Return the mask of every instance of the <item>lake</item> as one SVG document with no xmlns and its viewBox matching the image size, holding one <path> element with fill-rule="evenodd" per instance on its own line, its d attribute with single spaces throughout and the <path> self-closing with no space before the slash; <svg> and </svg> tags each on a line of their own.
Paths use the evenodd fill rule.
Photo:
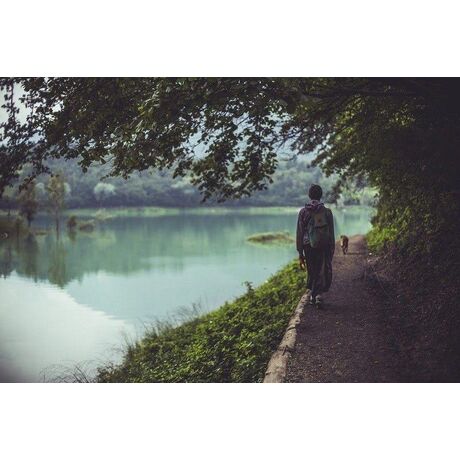
<svg viewBox="0 0 460 460">
<path fill-rule="evenodd" d="M 288 231 L 295 236 L 297 208 L 273 208 L 164 210 L 144 209 L 98 211 L 94 231 L 68 233 L 65 227 L 58 239 L 53 232 L 23 239 L 11 238 L 0 242 L 0 381 L 35 382 L 52 379 L 79 363 L 88 373 L 105 362 L 119 360 L 124 342 L 140 337 L 145 329 L 156 320 L 177 319 L 178 312 L 195 307 L 204 312 L 217 308 L 246 291 L 245 281 L 257 286 L 296 256 L 295 245 L 263 246 L 246 242 L 247 237 L 255 233 L 273 231 Z M 334 209 L 336 235 L 366 233 L 370 227 L 371 208 L 350 207 L 343 209 Z M 33 225 L 38 228 L 52 228 L 52 222 L 45 216 L 39 216 Z M 74 212 L 79 219 L 95 219 L 95 210 Z"/>
</svg>

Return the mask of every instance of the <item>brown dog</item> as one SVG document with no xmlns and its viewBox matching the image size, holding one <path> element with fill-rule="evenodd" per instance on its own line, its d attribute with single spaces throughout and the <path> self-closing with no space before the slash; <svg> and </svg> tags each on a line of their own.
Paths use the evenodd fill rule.
<svg viewBox="0 0 460 460">
<path fill-rule="evenodd" d="M 348 250 L 348 248 L 349 238 L 345 235 L 341 235 L 340 238 L 340 245 L 342 249 L 342 251 L 344 255 L 347 254 Z"/>
</svg>

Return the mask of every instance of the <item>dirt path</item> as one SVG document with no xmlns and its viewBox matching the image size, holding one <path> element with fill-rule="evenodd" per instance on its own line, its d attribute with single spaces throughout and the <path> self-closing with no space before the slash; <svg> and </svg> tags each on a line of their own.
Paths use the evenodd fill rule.
<svg viewBox="0 0 460 460">
<path fill-rule="evenodd" d="M 361 235 L 350 238 L 349 252 L 345 257 L 338 246 L 336 249 L 333 265 L 333 284 L 330 292 L 326 294 L 323 309 L 319 310 L 309 305 L 305 306 L 301 321 L 297 328 L 297 339 L 295 349 L 288 363 L 286 382 L 395 382 L 407 380 L 403 375 L 408 371 L 402 356 L 392 321 L 391 304 L 383 291 L 379 292 L 368 281 L 366 275 L 368 253 L 364 239 Z"/>
</svg>

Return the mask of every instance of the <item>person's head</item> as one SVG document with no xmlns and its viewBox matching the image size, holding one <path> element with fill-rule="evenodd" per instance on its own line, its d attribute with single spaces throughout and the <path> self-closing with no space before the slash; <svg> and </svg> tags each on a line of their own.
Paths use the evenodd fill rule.
<svg viewBox="0 0 460 460">
<path fill-rule="evenodd" d="M 321 187 L 319 185 L 315 184 L 313 184 L 309 189 L 308 196 L 309 194 L 310 199 L 315 200 L 320 200 L 322 196 L 323 192 Z"/>
</svg>

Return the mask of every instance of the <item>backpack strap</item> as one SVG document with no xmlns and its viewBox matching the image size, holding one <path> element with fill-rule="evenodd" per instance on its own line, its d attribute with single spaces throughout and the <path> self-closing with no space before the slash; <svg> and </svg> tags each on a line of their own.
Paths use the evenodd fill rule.
<svg viewBox="0 0 460 460">
<path fill-rule="evenodd" d="M 309 212 L 305 206 L 305 212 L 303 218 L 303 232 L 302 239 L 304 247 L 305 245 L 305 238 L 308 237 L 308 225 L 312 217 L 312 213 Z"/>
<path fill-rule="evenodd" d="M 308 211 L 306 207 L 303 209 L 305 209 L 304 224 L 305 231 L 307 228 L 308 224 L 312 217 L 312 214 Z"/>
</svg>

